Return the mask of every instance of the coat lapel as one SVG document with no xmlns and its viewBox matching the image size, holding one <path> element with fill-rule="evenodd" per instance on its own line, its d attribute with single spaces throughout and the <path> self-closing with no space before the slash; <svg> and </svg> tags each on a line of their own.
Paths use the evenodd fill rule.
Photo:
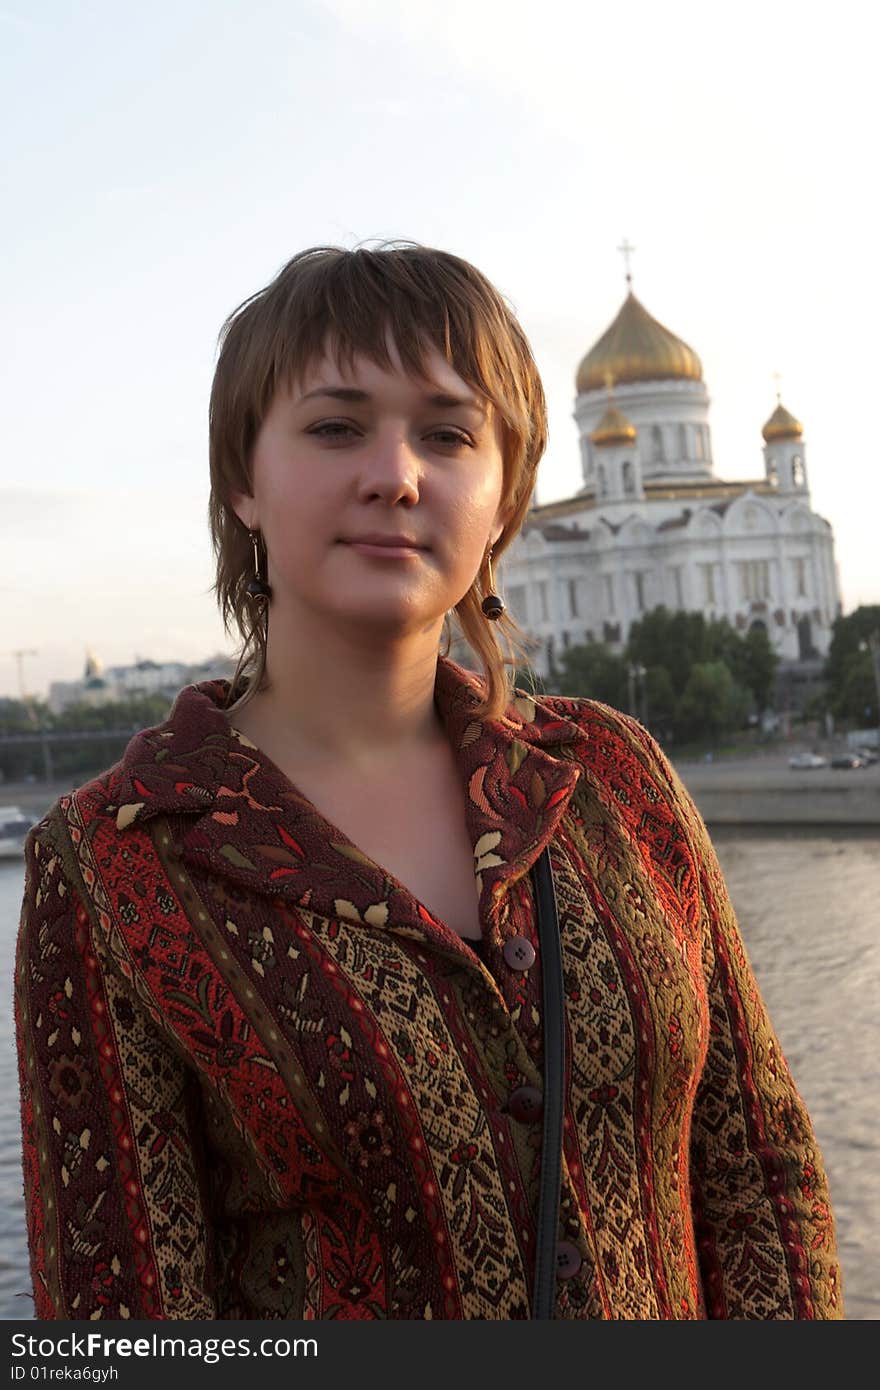
<svg viewBox="0 0 880 1390">
<path fill-rule="evenodd" d="M 229 693 L 228 681 L 210 681 L 182 689 L 166 723 L 136 735 L 111 779 L 110 790 L 119 832 L 160 815 L 178 818 L 174 836 L 182 858 L 253 892 L 277 896 L 309 911 L 401 932 L 457 952 L 463 950 L 458 934 L 437 919 L 401 882 L 362 852 L 308 800 L 264 753 L 232 728 L 222 710 Z M 585 737 L 579 727 L 526 694 L 519 694 L 500 720 L 479 719 L 472 712 L 478 696 L 471 676 L 458 663 L 439 657 L 434 698 L 461 772 L 467 830 L 472 843 L 483 930 L 492 933 L 499 904 L 509 886 L 527 873 L 551 837 L 568 804 L 580 771 L 565 750 Z"/>
</svg>

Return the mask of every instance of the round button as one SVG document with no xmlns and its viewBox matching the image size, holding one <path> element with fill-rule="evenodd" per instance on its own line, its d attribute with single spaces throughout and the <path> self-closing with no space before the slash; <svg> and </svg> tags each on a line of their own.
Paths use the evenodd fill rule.
<svg viewBox="0 0 880 1390">
<path fill-rule="evenodd" d="M 568 1279 L 577 1274 L 582 1264 L 582 1256 L 576 1245 L 571 1242 L 563 1241 L 558 1243 L 557 1248 L 556 1272 L 559 1279 Z"/>
<path fill-rule="evenodd" d="M 531 1086 L 523 1086 L 514 1090 L 509 1096 L 507 1108 L 513 1119 L 519 1122 L 528 1123 L 536 1121 L 542 1117 L 543 1111 L 543 1094 L 538 1088 Z"/>
<path fill-rule="evenodd" d="M 515 936 L 506 941 L 503 948 L 503 957 L 507 965 L 514 970 L 523 971 L 529 969 L 534 962 L 536 954 L 533 944 L 524 936 Z"/>
</svg>

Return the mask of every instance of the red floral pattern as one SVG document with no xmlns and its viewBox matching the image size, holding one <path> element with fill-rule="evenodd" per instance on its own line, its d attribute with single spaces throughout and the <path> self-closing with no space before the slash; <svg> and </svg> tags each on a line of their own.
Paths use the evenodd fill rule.
<svg viewBox="0 0 880 1390">
<path fill-rule="evenodd" d="M 517 1087 L 542 1085 L 541 961 L 516 972 L 503 959 L 505 941 L 523 935 L 538 949 L 530 868 L 548 846 L 559 910 L 565 981 L 568 1065 L 559 1237 L 578 1246 L 582 1268 L 557 1286 L 557 1318 L 842 1318 L 829 1191 L 815 1137 L 756 989 L 711 844 L 694 805 L 649 735 L 632 720 L 595 702 L 518 694 L 503 720 L 476 720 L 470 673 L 440 658 L 436 702 L 459 764 L 485 947 L 484 958 L 328 821 L 223 715 L 224 681 L 185 688 L 165 724 L 136 735 L 119 764 L 59 801 L 30 835 L 15 992 L 22 1103 L 23 1166 L 36 1314 L 42 1318 L 526 1318 L 530 1317 L 542 1125 L 513 1119 L 506 1101 Z"/>
</svg>

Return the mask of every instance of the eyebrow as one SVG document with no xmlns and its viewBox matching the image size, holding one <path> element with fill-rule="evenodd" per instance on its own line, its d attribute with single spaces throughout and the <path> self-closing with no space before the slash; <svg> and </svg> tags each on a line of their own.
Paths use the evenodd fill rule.
<svg viewBox="0 0 880 1390">
<path fill-rule="evenodd" d="M 373 399 L 370 393 L 358 388 L 321 386 L 303 395 L 300 399 L 302 401 L 321 396 L 354 403 L 369 403 Z M 462 397 L 443 392 L 425 394 L 424 399 L 427 405 L 442 408 L 469 408 L 485 415 L 485 408 L 474 397 Z"/>
</svg>

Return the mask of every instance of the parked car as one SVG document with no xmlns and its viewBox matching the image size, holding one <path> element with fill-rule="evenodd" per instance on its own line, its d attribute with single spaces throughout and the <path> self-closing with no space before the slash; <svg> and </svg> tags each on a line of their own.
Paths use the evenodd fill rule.
<svg viewBox="0 0 880 1390">
<path fill-rule="evenodd" d="M 852 750 L 857 756 L 863 759 L 869 764 L 875 764 L 878 760 L 878 753 L 876 749 L 859 746 Z"/>
<path fill-rule="evenodd" d="M 806 770 L 826 767 L 828 763 L 825 757 L 810 751 L 801 751 L 789 757 L 788 764 L 791 769 L 800 770 Z"/>
<path fill-rule="evenodd" d="M 835 769 L 856 769 L 868 767 L 868 761 L 864 758 L 853 752 L 848 752 L 833 756 L 831 760 L 831 767 Z"/>
</svg>

